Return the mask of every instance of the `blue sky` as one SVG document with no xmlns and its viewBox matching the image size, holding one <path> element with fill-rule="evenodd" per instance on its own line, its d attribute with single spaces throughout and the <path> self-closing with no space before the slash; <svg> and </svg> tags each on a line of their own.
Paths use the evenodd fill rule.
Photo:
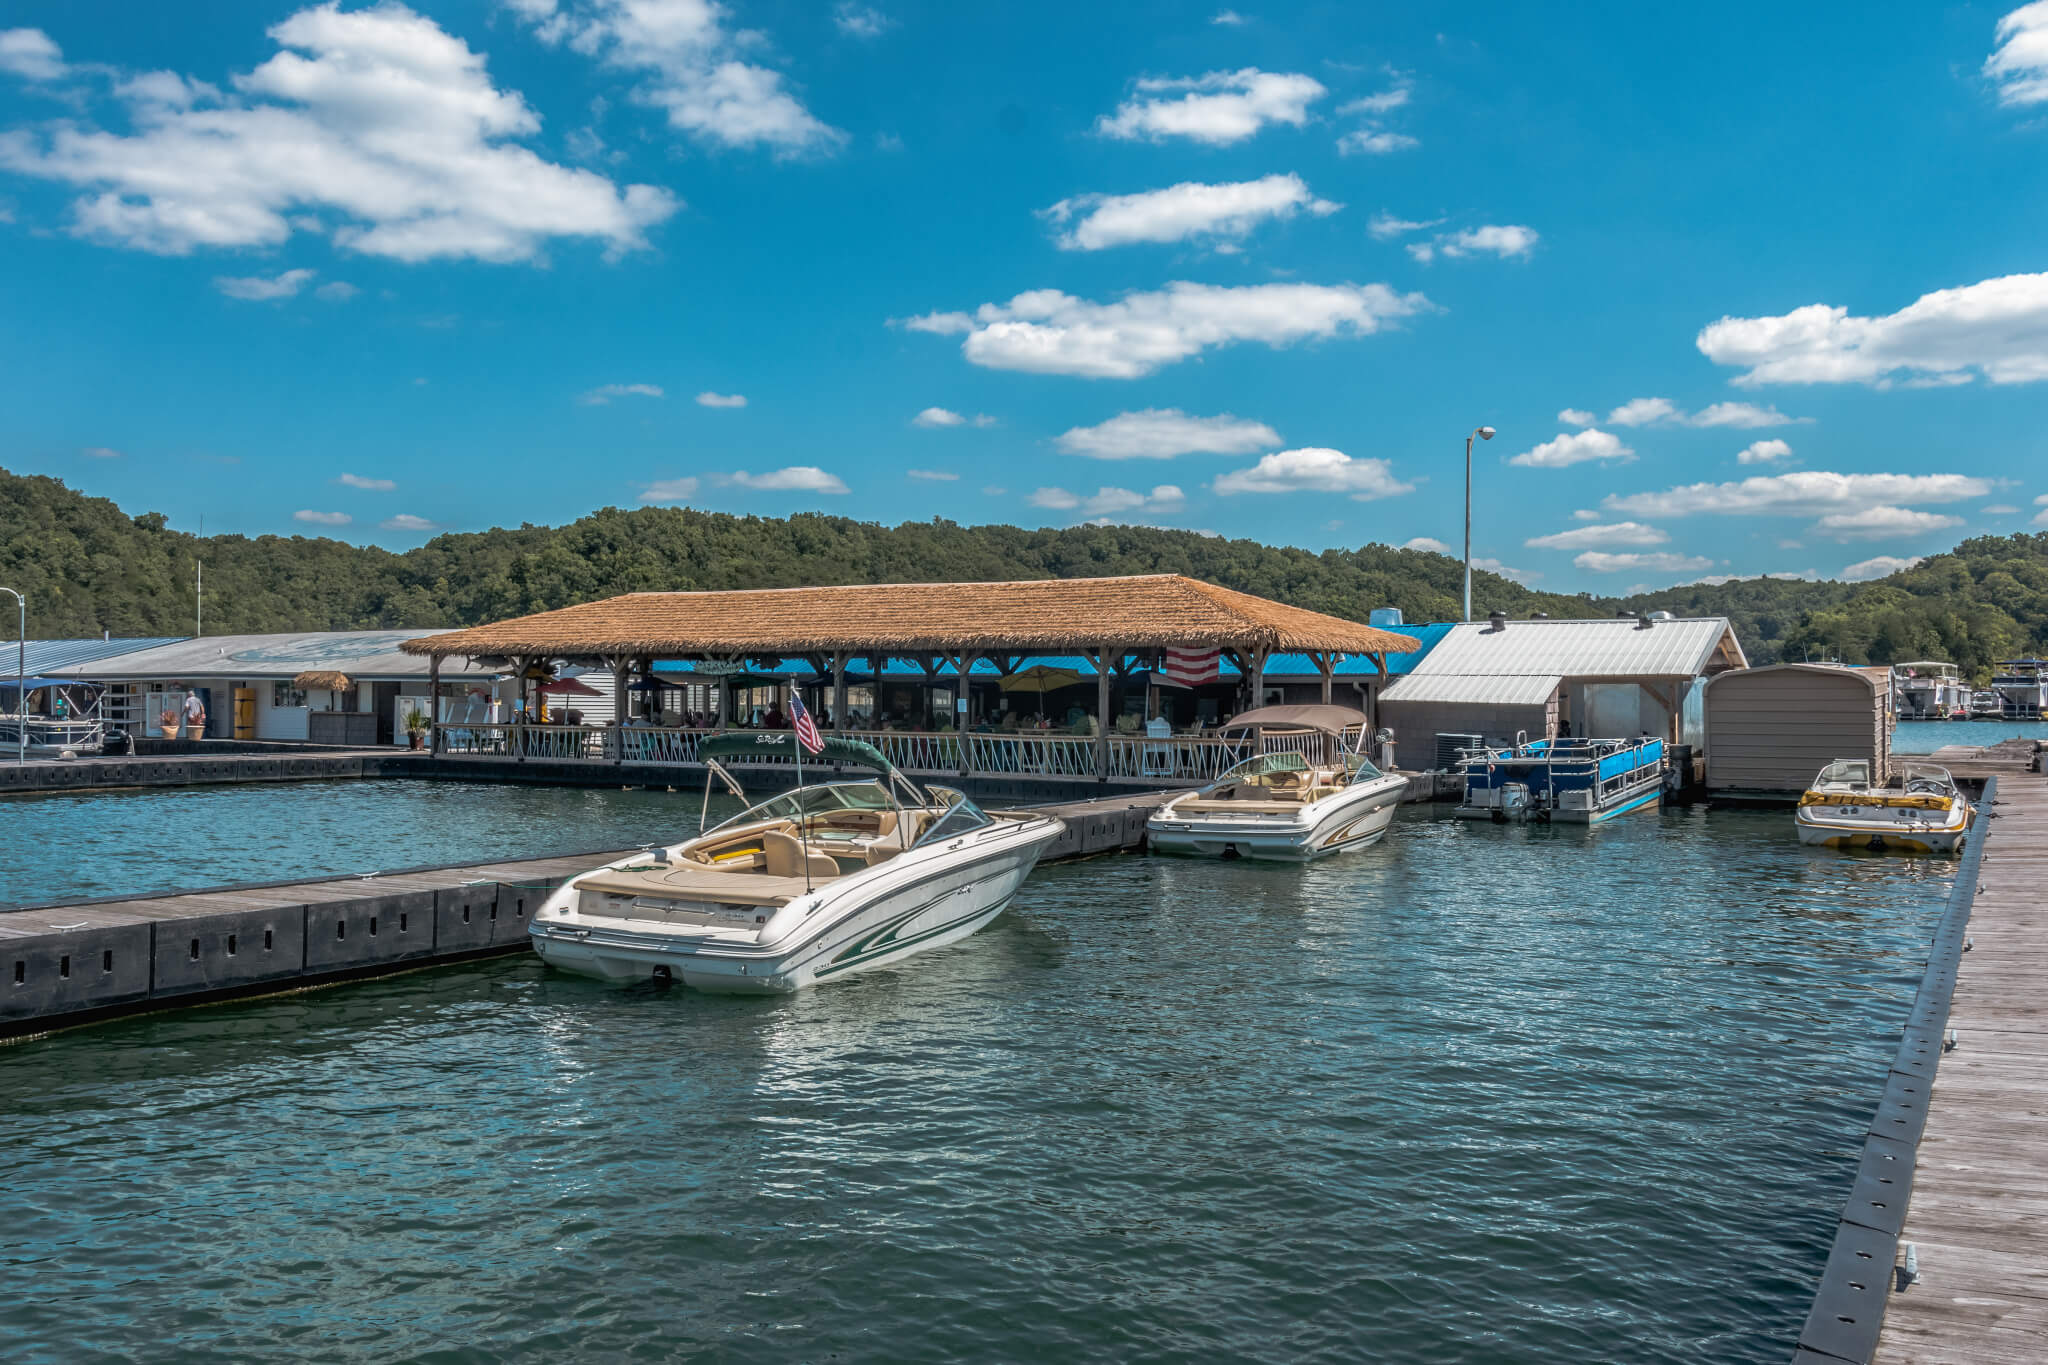
<svg viewBox="0 0 2048 1365">
<path fill-rule="evenodd" d="M 505 0 L 505 4 L 124 6 L 10 5 L 0 42 L 0 461 L 213 532 L 329 534 L 403 549 L 442 529 L 567 520 L 604 504 L 1057 526 L 1106 517 L 1319 548 L 1429 538 L 1457 550 L 1465 433 L 1498 428 L 1475 452 L 1475 555 L 1547 589 L 1609 591 L 1755 572 L 1868 576 L 1977 532 L 2025 529 L 2048 511 L 2048 4 L 1583 6 L 702 4 L 700 0 Z"/>
</svg>

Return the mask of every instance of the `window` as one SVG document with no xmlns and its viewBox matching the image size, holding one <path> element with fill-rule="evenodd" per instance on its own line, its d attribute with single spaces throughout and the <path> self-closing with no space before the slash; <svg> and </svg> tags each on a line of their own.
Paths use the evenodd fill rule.
<svg viewBox="0 0 2048 1365">
<path fill-rule="evenodd" d="M 307 703 L 305 690 L 283 681 L 277 681 L 272 684 L 271 706 L 277 709 L 306 707 Z"/>
</svg>

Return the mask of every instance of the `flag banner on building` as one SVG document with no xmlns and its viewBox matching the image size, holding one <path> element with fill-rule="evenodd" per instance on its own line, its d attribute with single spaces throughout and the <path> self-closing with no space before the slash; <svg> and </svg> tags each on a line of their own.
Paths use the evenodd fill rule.
<svg viewBox="0 0 2048 1365">
<path fill-rule="evenodd" d="M 1168 649 L 1162 674 L 1168 681 L 1189 687 L 1199 686 L 1217 681 L 1220 675 L 1220 650 L 1213 648 L 1206 650 L 1174 647 Z"/>
<path fill-rule="evenodd" d="M 788 714 L 799 743 L 808 754 L 816 755 L 824 750 L 824 741 L 814 719 L 796 690 L 792 688 L 790 693 Z"/>
</svg>

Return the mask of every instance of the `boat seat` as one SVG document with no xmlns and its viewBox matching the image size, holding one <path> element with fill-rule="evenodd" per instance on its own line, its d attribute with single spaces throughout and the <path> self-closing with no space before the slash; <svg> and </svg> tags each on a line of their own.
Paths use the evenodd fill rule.
<svg viewBox="0 0 2048 1365">
<path fill-rule="evenodd" d="M 829 879 L 839 875 L 838 863 L 828 855 L 818 852 L 807 852 L 804 844 L 794 836 L 773 830 L 763 833 L 764 872 L 768 877 L 791 878 Z"/>
<path fill-rule="evenodd" d="M 879 844 L 869 846 L 865 852 L 864 857 L 866 866 L 875 866 L 896 856 L 903 851 L 899 845 L 893 843 L 885 845 Z"/>
<path fill-rule="evenodd" d="M 787 878 L 763 875 L 734 876 L 718 869 L 687 863 L 665 865 L 645 864 L 627 868 L 605 869 L 580 878 L 573 884 L 578 891 L 657 900 L 701 900 L 721 903 L 778 906 L 805 892 L 802 876 Z"/>
<path fill-rule="evenodd" d="M 1205 799 L 1192 798 L 1179 801 L 1174 808 L 1177 812 L 1202 813 L 1233 813 L 1266 814 L 1290 813 L 1298 810 L 1302 804 L 1300 800 Z"/>
</svg>

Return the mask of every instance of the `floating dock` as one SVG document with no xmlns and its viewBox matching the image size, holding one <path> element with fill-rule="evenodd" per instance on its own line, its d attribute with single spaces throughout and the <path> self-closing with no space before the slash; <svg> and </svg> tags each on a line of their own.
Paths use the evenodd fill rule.
<svg viewBox="0 0 2048 1365">
<path fill-rule="evenodd" d="M 563 882 L 633 851 L 625 849 L 545 858 L 0 909 L 0 1039 L 129 1014 L 324 985 L 481 957 L 528 951 L 527 917 Z M 1041 859 L 1048 862 L 1142 848 L 1150 808 L 1172 792 L 1036 808 L 1067 823 Z"/>
</svg>

